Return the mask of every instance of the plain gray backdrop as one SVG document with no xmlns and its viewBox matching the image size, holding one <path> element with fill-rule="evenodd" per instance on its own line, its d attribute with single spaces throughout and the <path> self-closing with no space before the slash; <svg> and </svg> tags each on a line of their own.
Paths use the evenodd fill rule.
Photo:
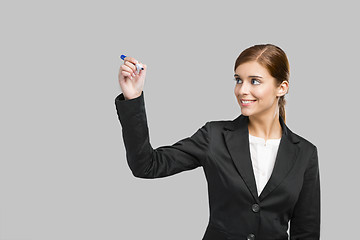
<svg viewBox="0 0 360 240">
<path fill-rule="evenodd" d="M 1 69 L 0 182 L 0 240 L 145 239 L 167 239 L 176 232 L 177 239 L 202 239 L 209 217 L 206 179 L 201 168 L 160 179 L 146 180 L 133 177 L 126 161 L 120 123 L 117 118 L 114 100 L 121 91 L 117 78 L 121 54 L 132 56 L 148 66 L 144 92 L 151 142 L 153 148 L 172 144 L 191 135 L 207 121 L 233 119 L 241 113 L 234 94 L 233 67 L 237 56 L 246 48 L 256 44 L 271 43 L 280 46 L 288 55 L 291 71 L 289 92 L 286 96 L 287 124 L 291 130 L 318 146 L 321 183 L 321 239 L 352 239 L 359 234 L 355 221 L 359 213 L 359 195 L 356 184 L 359 180 L 359 157 L 358 153 L 359 119 L 358 108 L 359 100 L 359 37 L 358 30 L 359 17 L 355 1 L 246 1 L 106 1 L 2 1 L 0 8 L 1 41 L 0 50 Z"/>
</svg>

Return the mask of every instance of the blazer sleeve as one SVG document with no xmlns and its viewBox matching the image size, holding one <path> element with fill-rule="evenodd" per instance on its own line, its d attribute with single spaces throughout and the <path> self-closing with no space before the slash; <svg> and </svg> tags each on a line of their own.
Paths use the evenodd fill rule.
<svg viewBox="0 0 360 240">
<path fill-rule="evenodd" d="M 153 149 L 150 142 L 144 99 L 144 92 L 142 91 L 141 95 L 137 98 L 125 100 L 123 92 L 115 98 L 115 102 L 118 118 L 122 127 L 122 134 L 126 152 L 126 156 L 128 164 L 134 176 L 141 178 L 158 178 L 168 176 L 187 170 L 190 170 L 202 166 L 202 162 L 205 161 L 209 142 L 209 126 L 208 122 L 200 128 L 191 136 L 183 139 L 170 146 L 163 146 Z"/>
<path fill-rule="evenodd" d="M 302 188 L 297 202 L 295 206 L 290 225 L 290 240 L 316 240 L 320 239 L 320 177 L 319 172 L 318 153 L 316 145 L 304 175 L 304 180 Z"/>
</svg>

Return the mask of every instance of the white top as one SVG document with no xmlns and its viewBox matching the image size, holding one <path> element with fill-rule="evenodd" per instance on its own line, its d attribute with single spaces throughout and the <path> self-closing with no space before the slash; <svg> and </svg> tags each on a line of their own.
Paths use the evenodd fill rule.
<svg viewBox="0 0 360 240">
<path fill-rule="evenodd" d="M 253 136 L 249 134 L 250 151 L 252 163 L 253 168 L 257 187 L 258 195 L 259 196 L 269 179 L 272 173 L 277 153 L 281 138 L 279 139 L 268 139 L 266 142 L 264 138 Z"/>
</svg>

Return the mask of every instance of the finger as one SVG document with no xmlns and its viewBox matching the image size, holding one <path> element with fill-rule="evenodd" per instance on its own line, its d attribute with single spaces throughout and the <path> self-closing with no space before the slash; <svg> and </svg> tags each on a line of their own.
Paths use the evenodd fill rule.
<svg viewBox="0 0 360 240">
<path fill-rule="evenodd" d="M 121 70 L 129 72 L 130 74 L 134 74 L 133 69 L 130 67 L 126 65 L 122 65 L 121 68 Z"/>
<path fill-rule="evenodd" d="M 126 71 L 121 71 L 121 73 L 124 77 L 128 77 L 128 78 L 132 79 L 132 74 Z"/>
<path fill-rule="evenodd" d="M 134 65 L 138 63 L 138 61 L 134 58 L 130 57 L 126 57 L 124 60 L 124 62 L 128 61 L 134 64 Z"/>
<path fill-rule="evenodd" d="M 137 71 L 136 70 L 136 66 L 132 63 L 128 61 L 127 61 L 123 64 L 129 67 L 132 71 L 133 72 Z"/>
<path fill-rule="evenodd" d="M 121 72 L 122 71 L 128 72 L 130 76 L 135 76 L 135 74 L 130 67 L 126 66 L 127 65 L 122 65 L 120 68 Z"/>
</svg>

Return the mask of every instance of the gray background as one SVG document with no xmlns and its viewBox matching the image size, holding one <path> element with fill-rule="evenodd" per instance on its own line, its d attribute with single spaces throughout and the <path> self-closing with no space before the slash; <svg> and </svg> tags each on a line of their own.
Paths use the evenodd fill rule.
<svg viewBox="0 0 360 240">
<path fill-rule="evenodd" d="M 358 100 L 359 40 L 358 30 L 359 16 L 354 1 L 329 2 L 309 1 L 268 1 L 251 3 L 243 1 L 222 1 L 214 3 L 207 1 L 31 1 L 2 1 L 0 8 L 1 40 L 0 50 L 1 75 L 0 100 L 1 105 L 0 198 L 0 240 L 37 239 L 167 239 L 176 232 L 177 239 L 202 239 L 209 215 L 206 180 L 201 168 L 160 179 L 146 180 L 133 177 L 127 165 L 121 131 L 113 100 L 121 92 L 117 79 L 118 70 L 122 62 L 117 56 L 125 53 L 148 65 L 148 70 L 144 91 L 151 141 L 154 148 L 163 145 L 169 145 L 192 134 L 208 120 L 235 119 L 241 112 L 234 95 L 233 64 L 241 51 L 254 44 L 271 43 L 278 45 L 287 53 L 291 69 L 290 90 L 287 96 L 287 125 L 296 133 L 306 138 L 318 147 L 320 167 L 322 199 L 322 239 L 352 238 L 358 234 L 355 218 L 359 213 L 359 194 L 354 182 L 359 182 L 357 145 L 359 132 Z"/>
</svg>

